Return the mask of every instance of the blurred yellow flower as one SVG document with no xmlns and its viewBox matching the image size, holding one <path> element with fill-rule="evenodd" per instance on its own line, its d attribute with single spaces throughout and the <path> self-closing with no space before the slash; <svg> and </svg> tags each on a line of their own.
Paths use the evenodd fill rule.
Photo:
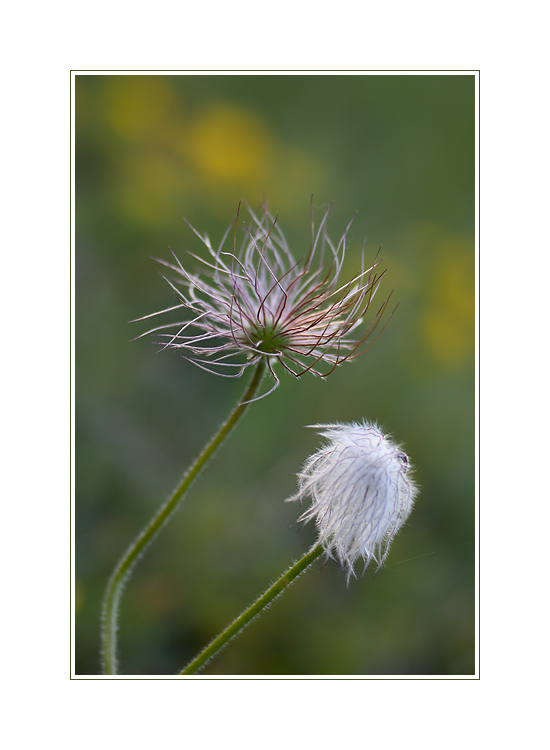
<svg viewBox="0 0 550 750">
<path fill-rule="evenodd" d="M 203 176 L 214 181 L 220 180 L 231 181 L 261 181 L 269 165 L 271 148 L 271 140 L 265 125 L 259 117 L 252 113 L 236 107 L 224 104 L 217 104 L 199 115 L 191 126 L 184 144 L 186 154 Z"/>
<path fill-rule="evenodd" d="M 167 118 L 173 99 L 173 89 L 167 83 L 162 76 L 118 76 L 105 76 L 106 98 L 106 105 L 105 116 L 109 124 L 121 137 L 136 141 L 149 134 L 153 134 L 158 138 L 158 129 Z"/>
<path fill-rule="evenodd" d="M 445 365 L 455 365 L 473 355 L 475 338 L 475 265 L 472 247 L 462 239 L 447 237 L 439 245 L 432 269 L 432 276 L 429 288 L 428 305 L 424 315 L 424 341 L 433 358 Z"/>
</svg>

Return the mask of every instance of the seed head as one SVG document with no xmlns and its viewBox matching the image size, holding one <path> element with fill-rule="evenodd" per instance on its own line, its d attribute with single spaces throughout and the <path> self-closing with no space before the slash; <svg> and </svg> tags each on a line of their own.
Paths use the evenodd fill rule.
<svg viewBox="0 0 550 750">
<path fill-rule="evenodd" d="M 288 500 L 301 500 L 311 497 L 311 507 L 300 516 L 301 521 L 315 520 L 319 535 L 319 541 L 325 548 L 328 557 L 332 557 L 334 552 L 341 565 L 346 567 L 348 580 L 354 574 L 354 564 L 361 556 L 365 562 L 364 572 L 372 560 L 381 568 L 386 558 L 391 542 L 410 514 L 418 490 L 410 477 L 409 457 L 374 424 L 364 423 L 317 425 L 312 426 L 329 441 L 306 461 L 299 476 L 299 493 Z"/>
<path fill-rule="evenodd" d="M 160 260 L 175 274 L 173 281 L 166 279 L 178 297 L 176 305 L 140 319 L 176 310 L 186 313 L 184 319 L 157 327 L 142 335 L 157 333 L 164 349 L 176 349 L 187 359 L 206 370 L 227 377 L 238 377 L 264 357 L 275 382 L 271 392 L 279 382 L 272 365 L 278 361 L 285 370 L 297 377 L 309 372 L 322 377 L 328 376 L 339 365 L 358 356 L 371 346 L 387 325 L 390 315 L 373 341 L 372 336 L 378 327 L 388 303 L 389 296 L 382 304 L 362 333 L 356 338 L 350 335 L 361 325 L 385 272 L 377 274 L 378 254 L 371 268 L 365 269 L 363 250 L 362 271 L 345 283 L 340 280 L 350 222 L 336 246 L 330 241 L 326 228 L 330 207 L 324 212 L 319 228 L 315 227 L 312 203 L 311 214 L 311 243 L 308 251 L 296 260 L 275 218 L 265 204 L 258 215 L 249 208 L 250 220 L 243 223 L 244 239 L 237 250 L 240 204 L 235 223 L 228 228 L 218 248 L 214 250 L 207 235 L 202 235 L 189 225 L 204 244 L 210 256 L 207 260 L 194 256 L 206 267 L 201 275 L 187 271 L 175 256 L 175 264 Z M 223 250 L 232 226 L 232 249 Z"/>
</svg>

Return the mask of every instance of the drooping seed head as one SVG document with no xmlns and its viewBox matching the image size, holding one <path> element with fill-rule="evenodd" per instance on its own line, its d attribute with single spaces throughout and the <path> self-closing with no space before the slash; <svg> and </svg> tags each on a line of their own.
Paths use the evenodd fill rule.
<svg viewBox="0 0 550 750">
<path fill-rule="evenodd" d="M 418 490 L 410 475 L 410 464 L 407 454 L 374 424 L 365 423 L 314 425 L 328 442 L 306 461 L 299 476 L 299 492 L 289 501 L 310 498 L 311 506 L 299 517 L 301 521 L 314 520 L 319 534 L 319 542 L 324 546 L 328 556 L 335 554 L 341 565 L 347 568 L 348 581 L 354 573 L 354 563 L 362 557 L 366 569 L 372 560 L 381 568 L 387 556 L 391 542 L 410 514 Z"/>
</svg>

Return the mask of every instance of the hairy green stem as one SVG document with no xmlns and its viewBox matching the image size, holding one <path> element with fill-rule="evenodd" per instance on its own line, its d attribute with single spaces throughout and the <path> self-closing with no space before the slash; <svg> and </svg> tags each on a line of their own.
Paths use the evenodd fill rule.
<svg viewBox="0 0 550 750">
<path fill-rule="evenodd" d="M 251 620 L 260 615 L 264 609 L 268 606 L 300 575 L 323 553 L 324 549 L 321 544 L 315 544 L 299 561 L 295 563 L 251 605 L 191 661 L 179 674 L 184 675 L 194 674 L 223 649 L 231 639 L 235 637 L 249 624 Z"/>
<path fill-rule="evenodd" d="M 236 407 L 186 473 L 170 498 L 160 509 L 131 545 L 119 562 L 112 575 L 107 588 L 103 609 L 102 649 L 104 674 L 111 675 L 117 674 L 117 627 L 118 611 L 123 588 L 135 564 L 146 548 L 153 540 L 175 510 L 188 489 L 209 460 L 246 411 L 249 404 L 257 393 L 266 369 L 265 360 L 262 358 L 256 367 L 252 378 L 245 392 Z"/>
</svg>

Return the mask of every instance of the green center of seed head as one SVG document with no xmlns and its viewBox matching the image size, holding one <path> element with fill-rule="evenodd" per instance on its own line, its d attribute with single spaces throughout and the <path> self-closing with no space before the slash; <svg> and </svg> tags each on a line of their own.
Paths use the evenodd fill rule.
<svg viewBox="0 0 550 750">
<path fill-rule="evenodd" d="M 252 336 L 255 341 L 255 345 L 257 349 L 267 354 L 278 354 L 284 346 L 286 339 L 279 326 L 266 324 L 265 326 L 256 326 L 252 332 Z"/>
</svg>

